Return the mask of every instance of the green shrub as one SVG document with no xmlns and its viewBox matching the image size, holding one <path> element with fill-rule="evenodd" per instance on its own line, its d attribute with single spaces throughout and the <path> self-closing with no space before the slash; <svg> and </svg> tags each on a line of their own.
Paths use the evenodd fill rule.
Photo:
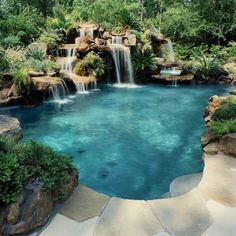
<svg viewBox="0 0 236 236">
<path fill-rule="evenodd" d="M 71 158 L 57 153 L 50 148 L 34 141 L 29 141 L 26 143 L 17 143 L 12 139 L 8 137 L 0 137 L 0 204 L 5 203 L 10 203 L 14 202 L 18 193 L 22 190 L 24 186 L 31 182 L 36 181 L 42 184 L 44 191 L 54 192 L 56 197 L 61 197 L 62 195 L 63 186 L 68 183 L 70 179 L 70 175 L 75 169 L 73 166 Z"/>
<path fill-rule="evenodd" d="M 74 70 L 76 74 L 82 76 L 93 75 L 97 77 L 98 77 L 102 76 L 105 72 L 106 68 L 106 66 L 104 62 L 96 53 L 92 52 L 90 52 L 80 61 L 75 65 L 75 69 Z"/>
<path fill-rule="evenodd" d="M 1 42 L 2 46 L 5 48 L 12 47 L 23 46 L 23 43 L 21 42 L 19 37 L 17 36 L 10 36 L 12 35 L 8 36 L 2 39 Z"/>
<path fill-rule="evenodd" d="M 236 119 L 236 99 L 232 98 L 229 98 L 217 109 L 213 115 L 213 119 L 216 121 L 231 120 Z"/>
<path fill-rule="evenodd" d="M 49 31 L 47 32 L 43 32 L 40 37 L 39 36 L 38 42 L 45 43 L 47 44 L 49 49 L 53 49 L 56 48 L 61 40 L 60 36 L 56 33 L 53 31 Z"/>
<path fill-rule="evenodd" d="M 41 50 L 41 49 L 34 47 L 30 48 L 29 47 L 26 51 L 26 58 L 29 59 L 31 58 L 42 61 L 42 60 L 46 58 L 46 56 L 44 52 L 44 51 Z"/>
<path fill-rule="evenodd" d="M 157 69 L 157 63 L 155 55 L 154 55 L 150 49 L 139 50 L 139 49 L 133 53 L 132 58 L 135 75 L 142 73 L 145 71 L 147 72 L 151 72 Z"/>
<path fill-rule="evenodd" d="M 229 133 L 233 133 L 236 132 L 236 119 L 232 120 L 220 121 L 215 121 L 211 122 L 211 128 L 214 133 L 215 133 L 218 138 L 222 137 L 224 135 Z"/>
<path fill-rule="evenodd" d="M 17 155 L 14 153 L 6 153 L 0 152 L 0 174 L 1 172 L 0 179 L 0 203 L 10 203 L 15 201 L 17 195 L 22 189 L 23 176 L 21 167 L 20 166 L 17 159 Z"/>
<path fill-rule="evenodd" d="M 22 94 L 29 91 L 30 80 L 28 74 L 25 70 L 21 69 L 19 70 L 14 70 L 11 74 L 13 78 L 13 83 L 18 86 L 18 87 L 21 91 Z"/>
<path fill-rule="evenodd" d="M 8 71 L 10 67 L 9 62 L 7 57 L 6 56 L 5 51 L 0 45 L 0 76 L 5 72 L 7 72 Z"/>
</svg>

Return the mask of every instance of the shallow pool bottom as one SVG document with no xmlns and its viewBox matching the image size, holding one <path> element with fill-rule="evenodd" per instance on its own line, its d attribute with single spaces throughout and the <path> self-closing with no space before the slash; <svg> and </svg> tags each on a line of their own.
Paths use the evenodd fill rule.
<svg viewBox="0 0 236 236">
<path fill-rule="evenodd" d="M 203 167 L 201 156 L 200 138 L 203 131 L 203 124 L 202 117 L 203 109 L 206 105 L 209 97 L 215 94 L 221 95 L 224 91 L 224 87 L 192 86 L 182 86 L 176 87 L 151 85 L 121 88 L 106 86 L 95 92 L 88 94 L 80 94 L 70 97 L 67 102 L 48 102 L 40 106 L 29 109 L 16 109 L 3 112 L 19 117 L 23 126 L 25 139 L 35 139 L 52 147 L 61 152 L 74 157 L 74 164 L 80 169 L 80 182 L 99 192 L 114 196 L 131 199 L 150 199 L 159 198 L 168 191 L 171 181 L 180 176 L 201 171 Z"/>
</svg>

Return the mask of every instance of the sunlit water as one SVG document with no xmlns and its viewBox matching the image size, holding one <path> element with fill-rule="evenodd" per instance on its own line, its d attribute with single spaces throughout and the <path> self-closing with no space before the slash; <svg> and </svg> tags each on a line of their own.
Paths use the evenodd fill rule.
<svg viewBox="0 0 236 236">
<path fill-rule="evenodd" d="M 203 110 L 207 103 L 208 99 L 211 95 L 224 93 L 224 87 L 182 86 L 177 87 L 163 86 L 154 86 L 150 85 L 131 88 L 118 88 L 107 86 L 96 92 L 71 96 L 67 102 L 47 102 L 40 106 L 29 109 L 23 109 L 19 108 L 1 111 L 5 114 L 8 113 L 19 118 L 23 126 L 25 139 L 36 139 L 51 146 L 60 152 L 74 157 L 74 164 L 80 169 L 80 182 L 100 192 L 113 196 L 135 199 L 150 199 L 161 197 L 164 193 L 169 191 L 169 185 L 176 177 L 201 171 L 203 167 L 201 156 L 200 138 L 203 131 L 203 122 L 202 118 Z"/>
</svg>

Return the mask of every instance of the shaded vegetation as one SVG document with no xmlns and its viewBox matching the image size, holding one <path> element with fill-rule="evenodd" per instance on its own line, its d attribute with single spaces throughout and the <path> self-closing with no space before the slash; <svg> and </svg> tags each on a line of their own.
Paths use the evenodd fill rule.
<svg viewBox="0 0 236 236">
<path fill-rule="evenodd" d="M 224 134 L 236 132 L 236 99 L 234 96 L 230 96 L 215 112 L 213 115 L 213 120 L 211 123 L 211 128 L 218 137 L 220 137 L 224 135 Z"/>
<path fill-rule="evenodd" d="M 69 157 L 59 154 L 51 149 L 51 148 L 33 141 L 29 141 L 25 143 L 17 143 L 12 139 L 0 136 L 0 141 L 0 190 L 0 203 L 10 203 L 15 201 L 16 197 L 26 184 L 36 181 L 42 184 L 44 191 L 53 191 L 61 193 L 62 187 L 70 181 L 70 174 L 75 170 L 72 164 L 72 160 Z"/>
</svg>

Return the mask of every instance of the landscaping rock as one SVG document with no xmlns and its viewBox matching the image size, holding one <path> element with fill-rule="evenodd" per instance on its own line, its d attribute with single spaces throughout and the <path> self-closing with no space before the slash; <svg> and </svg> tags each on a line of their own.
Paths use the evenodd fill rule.
<svg viewBox="0 0 236 236">
<path fill-rule="evenodd" d="M 226 154 L 231 155 L 235 157 L 236 157 L 236 133 L 231 133 L 229 134 L 228 134 L 224 136 L 223 137 L 220 141 L 220 150 Z"/>
<path fill-rule="evenodd" d="M 218 151 L 219 147 L 217 142 L 214 142 L 207 144 L 203 149 L 204 152 L 210 155 L 214 155 L 218 153 Z"/>
<path fill-rule="evenodd" d="M 201 143 L 204 148 L 207 144 L 208 144 L 216 140 L 217 140 L 217 138 L 213 131 L 209 128 L 206 128 L 206 129 L 202 137 L 201 138 Z"/>
<path fill-rule="evenodd" d="M 21 129 L 20 122 L 19 123 L 18 119 L 4 115 L 0 115 L 0 135 L 9 136 L 15 138 L 17 140 L 21 139 L 23 136 L 22 127 Z"/>
</svg>

